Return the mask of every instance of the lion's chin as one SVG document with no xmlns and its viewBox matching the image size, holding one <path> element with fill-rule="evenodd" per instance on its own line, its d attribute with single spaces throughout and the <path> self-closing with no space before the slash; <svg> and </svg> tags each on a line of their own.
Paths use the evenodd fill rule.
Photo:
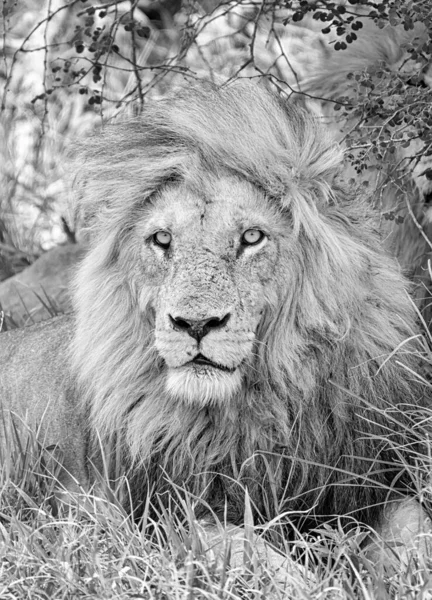
<svg viewBox="0 0 432 600">
<path fill-rule="evenodd" d="M 240 388 L 242 376 L 239 368 L 233 371 L 224 371 L 220 369 L 211 367 L 198 367 L 191 365 L 186 365 L 179 368 L 172 368 L 168 370 L 166 384 L 166 388 L 168 392 L 174 399 L 202 405 L 216 404 L 229 401 Z"/>
</svg>

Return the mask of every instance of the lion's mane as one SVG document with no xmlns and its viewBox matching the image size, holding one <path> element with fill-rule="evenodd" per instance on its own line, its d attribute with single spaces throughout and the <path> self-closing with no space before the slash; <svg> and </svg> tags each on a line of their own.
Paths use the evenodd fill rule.
<svg viewBox="0 0 432 600">
<path fill-rule="evenodd" d="M 287 509 L 293 515 L 307 509 L 314 518 L 353 514 L 366 523 L 374 523 L 391 487 L 401 489 L 409 483 L 401 473 L 401 462 L 410 463 L 415 441 L 409 408 L 426 403 L 424 392 L 415 377 L 414 312 L 397 265 L 383 253 L 368 213 L 368 203 L 355 191 L 347 191 L 339 181 L 342 151 L 307 112 L 281 100 L 264 87 L 244 82 L 220 88 L 206 83 L 178 91 L 173 97 L 148 105 L 142 116 L 111 126 L 84 147 L 78 184 L 83 212 L 90 229 L 90 250 L 77 275 L 75 299 L 77 325 L 73 349 L 73 370 L 88 416 L 89 430 L 97 446 L 100 440 L 107 447 L 120 446 L 124 467 L 129 469 L 134 503 L 144 501 L 149 489 L 167 499 L 171 484 L 187 488 L 218 511 L 226 505 L 230 521 L 242 521 L 246 486 L 257 513 L 268 517 Z M 283 301 L 267 307 L 258 330 L 254 364 L 239 393 L 228 404 L 199 406 L 172 401 L 164 386 L 165 368 L 153 345 L 154 315 L 151 308 L 141 310 L 152 292 L 140 276 L 140 254 L 130 235 L 145 203 L 165 184 L 194 174 L 217 173 L 226 170 L 253 183 L 291 215 L 296 244 Z"/>
</svg>

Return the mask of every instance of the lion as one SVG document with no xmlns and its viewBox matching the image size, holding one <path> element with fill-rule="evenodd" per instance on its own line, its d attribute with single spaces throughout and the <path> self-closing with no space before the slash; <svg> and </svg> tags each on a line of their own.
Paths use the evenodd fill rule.
<svg viewBox="0 0 432 600">
<path fill-rule="evenodd" d="M 0 366 L 3 411 L 26 416 L 28 423 L 36 423 L 43 446 L 62 448 L 64 473 L 84 487 L 91 486 L 115 455 L 128 475 L 134 516 L 138 517 L 148 498 L 168 507 L 181 489 L 193 496 L 197 518 L 207 518 L 209 511 L 235 525 L 243 523 L 246 491 L 257 523 L 289 513 L 288 531 L 310 531 L 325 522 L 361 523 L 405 540 L 413 538 L 423 517 L 421 506 L 409 498 L 414 488 L 409 470 L 426 451 L 419 424 L 430 407 L 430 389 L 415 375 L 420 358 L 414 310 L 397 263 L 384 252 L 371 215 L 370 200 L 340 179 L 343 151 L 312 114 L 263 87 L 244 80 L 222 86 L 203 83 L 179 89 L 171 97 L 148 103 L 142 115 L 110 125 L 81 148 L 77 169 L 76 191 L 90 240 L 87 255 L 79 266 L 74 287 L 74 314 L 1 335 Z"/>
</svg>

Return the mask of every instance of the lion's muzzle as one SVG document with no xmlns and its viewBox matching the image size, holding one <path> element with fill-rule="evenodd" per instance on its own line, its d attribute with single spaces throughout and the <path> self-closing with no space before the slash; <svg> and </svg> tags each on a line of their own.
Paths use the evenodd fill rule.
<svg viewBox="0 0 432 600">
<path fill-rule="evenodd" d="M 233 335 L 230 326 L 231 313 L 227 312 L 221 316 L 210 316 L 199 319 L 188 318 L 175 314 L 168 314 L 169 330 L 164 333 L 169 339 L 170 348 L 161 342 L 165 335 L 159 336 L 159 349 L 166 360 L 168 368 L 167 377 L 167 389 L 175 398 L 201 404 L 205 404 L 226 401 L 238 390 L 242 379 L 240 367 L 244 358 L 244 352 L 238 352 L 242 344 L 232 349 Z M 173 352 L 174 348 L 178 350 Z"/>
</svg>

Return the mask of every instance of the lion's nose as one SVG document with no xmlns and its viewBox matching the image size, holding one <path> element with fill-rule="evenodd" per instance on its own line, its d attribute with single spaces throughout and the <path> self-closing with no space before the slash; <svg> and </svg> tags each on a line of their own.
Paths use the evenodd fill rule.
<svg viewBox="0 0 432 600">
<path fill-rule="evenodd" d="M 173 328 L 179 331 L 183 331 L 200 342 L 201 339 L 211 331 L 217 330 L 223 328 L 230 318 L 230 313 L 227 313 L 223 318 L 213 317 L 199 320 L 187 319 L 180 317 L 173 318 L 170 314 L 169 317 Z"/>
</svg>

